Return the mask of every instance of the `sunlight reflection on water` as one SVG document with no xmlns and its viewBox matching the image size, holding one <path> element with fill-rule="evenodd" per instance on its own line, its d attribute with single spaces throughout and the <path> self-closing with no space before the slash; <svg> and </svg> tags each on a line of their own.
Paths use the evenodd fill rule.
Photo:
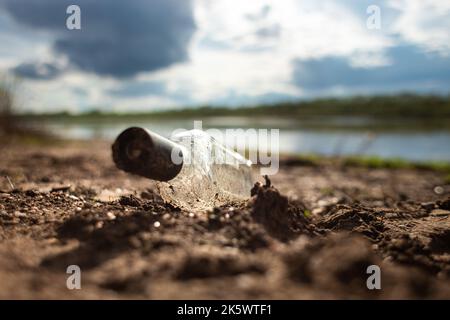
<svg viewBox="0 0 450 320">
<path fill-rule="evenodd" d="M 329 155 L 372 155 L 384 158 L 400 158 L 417 161 L 440 160 L 450 161 L 450 131 L 442 130 L 429 130 L 415 131 L 395 130 L 388 131 L 378 130 L 374 133 L 367 130 L 341 130 L 321 128 L 303 127 L 295 124 L 293 120 L 266 119 L 261 122 L 254 119 L 235 117 L 224 118 L 216 117 L 204 121 L 204 129 L 214 127 L 223 130 L 228 127 L 245 129 L 250 127 L 261 128 L 280 128 L 279 144 L 280 152 L 295 154 L 299 153 Z M 141 126 L 163 135 L 169 137 L 173 130 L 181 128 L 188 129 L 193 129 L 193 120 L 172 120 L 123 122 L 79 123 L 47 123 L 46 126 L 53 132 L 64 137 L 80 139 L 105 139 L 112 140 L 124 129 L 131 126 Z M 354 124 L 363 125 L 365 120 L 356 118 L 350 123 L 345 123 L 351 128 Z M 256 141 L 249 141 L 249 147 L 254 149 L 257 145 Z"/>
</svg>

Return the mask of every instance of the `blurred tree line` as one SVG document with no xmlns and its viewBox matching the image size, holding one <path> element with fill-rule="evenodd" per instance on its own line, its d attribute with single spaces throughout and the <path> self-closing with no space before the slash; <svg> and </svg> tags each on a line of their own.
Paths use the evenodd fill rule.
<svg viewBox="0 0 450 320">
<path fill-rule="evenodd" d="M 200 108 L 158 112 L 162 116 L 172 116 L 176 115 L 185 117 L 194 116 L 217 116 L 222 115 L 245 116 L 255 116 L 262 115 L 277 116 L 293 118 L 301 118 L 311 116 L 364 116 L 380 118 L 450 118 L 450 96 L 428 95 L 422 95 L 410 93 L 400 93 L 402 94 L 390 95 L 357 96 L 334 98 L 322 98 L 265 105 L 258 105 L 242 108 L 231 108 L 205 106 Z"/>
<path fill-rule="evenodd" d="M 19 84 L 16 78 L 6 75 L 0 73 L 0 136 L 6 136 L 19 134 L 28 133 L 24 125 L 23 118 L 22 120 L 18 113 L 17 97 L 16 92 L 19 88 Z"/>
<path fill-rule="evenodd" d="M 6 134 L 12 131 L 14 125 L 13 114 L 13 97 L 11 92 L 7 86 L 0 86 L 0 134 Z"/>
</svg>

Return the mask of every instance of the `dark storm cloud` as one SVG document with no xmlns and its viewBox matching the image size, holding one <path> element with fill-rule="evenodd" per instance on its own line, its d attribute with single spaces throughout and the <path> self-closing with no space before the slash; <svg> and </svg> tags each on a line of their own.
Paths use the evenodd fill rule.
<svg viewBox="0 0 450 320">
<path fill-rule="evenodd" d="M 14 74 L 19 75 L 17 76 L 33 79 L 47 80 L 52 79 L 56 77 L 62 73 L 62 69 L 53 64 L 47 63 L 23 63 L 13 68 Z"/>
<path fill-rule="evenodd" d="M 20 23 L 36 28 L 54 32 L 55 36 L 54 48 L 56 52 L 67 56 L 71 64 L 83 70 L 101 75 L 108 75 L 116 77 L 123 77 L 132 76 L 142 71 L 154 71 L 188 59 L 187 46 L 195 28 L 190 0 L 132 0 L 128 1 L 118 0 L 42 0 L 38 1 L 24 0 L 0 0 L 0 4 Z M 67 15 L 66 8 L 72 4 L 78 4 L 81 9 L 81 30 L 66 30 L 66 24 Z"/>
<path fill-rule="evenodd" d="M 351 66 L 347 58 L 341 57 L 328 57 L 321 59 L 303 60 L 295 60 L 294 65 L 293 80 L 296 85 L 305 89 L 313 91 L 330 89 L 334 87 L 341 87 L 353 89 L 363 88 L 384 89 L 388 91 L 392 88 L 406 90 L 420 90 L 424 88 L 448 91 L 450 87 L 450 57 L 444 57 L 434 54 L 429 54 L 419 51 L 418 48 L 411 46 L 402 46 L 388 50 L 388 57 L 393 61 L 391 65 L 373 68 L 356 68 Z"/>
</svg>

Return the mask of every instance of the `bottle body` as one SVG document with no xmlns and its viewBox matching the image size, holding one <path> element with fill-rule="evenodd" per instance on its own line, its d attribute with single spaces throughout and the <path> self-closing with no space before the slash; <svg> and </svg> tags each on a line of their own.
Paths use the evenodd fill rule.
<svg viewBox="0 0 450 320">
<path fill-rule="evenodd" d="M 172 179 L 168 181 L 158 181 L 157 186 L 161 196 L 164 200 L 172 203 L 178 207 L 203 210 L 229 202 L 243 200 L 249 197 L 253 182 L 251 162 L 232 150 L 228 149 L 208 134 L 200 130 L 190 130 L 172 136 L 171 140 L 181 147 L 182 153 L 182 167 L 179 173 Z"/>
</svg>

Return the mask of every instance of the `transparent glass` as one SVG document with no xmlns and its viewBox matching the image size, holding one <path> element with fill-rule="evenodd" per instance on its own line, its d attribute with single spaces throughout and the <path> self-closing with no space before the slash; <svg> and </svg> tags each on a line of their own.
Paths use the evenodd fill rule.
<svg viewBox="0 0 450 320">
<path fill-rule="evenodd" d="M 250 195 L 250 191 L 253 185 L 252 165 L 251 161 L 246 159 L 238 153 L 224 146 L 204 131 L 198 130 L 189 130 L 172 136 L 171 140 L 180 145 L 183 153 L 183 167 L 175 178 L 166 182 L 158 182 L 157 186 L 163 199 L 181 208 L 203 210 L 231 202 L 246 200 Z"/>
</svg>

